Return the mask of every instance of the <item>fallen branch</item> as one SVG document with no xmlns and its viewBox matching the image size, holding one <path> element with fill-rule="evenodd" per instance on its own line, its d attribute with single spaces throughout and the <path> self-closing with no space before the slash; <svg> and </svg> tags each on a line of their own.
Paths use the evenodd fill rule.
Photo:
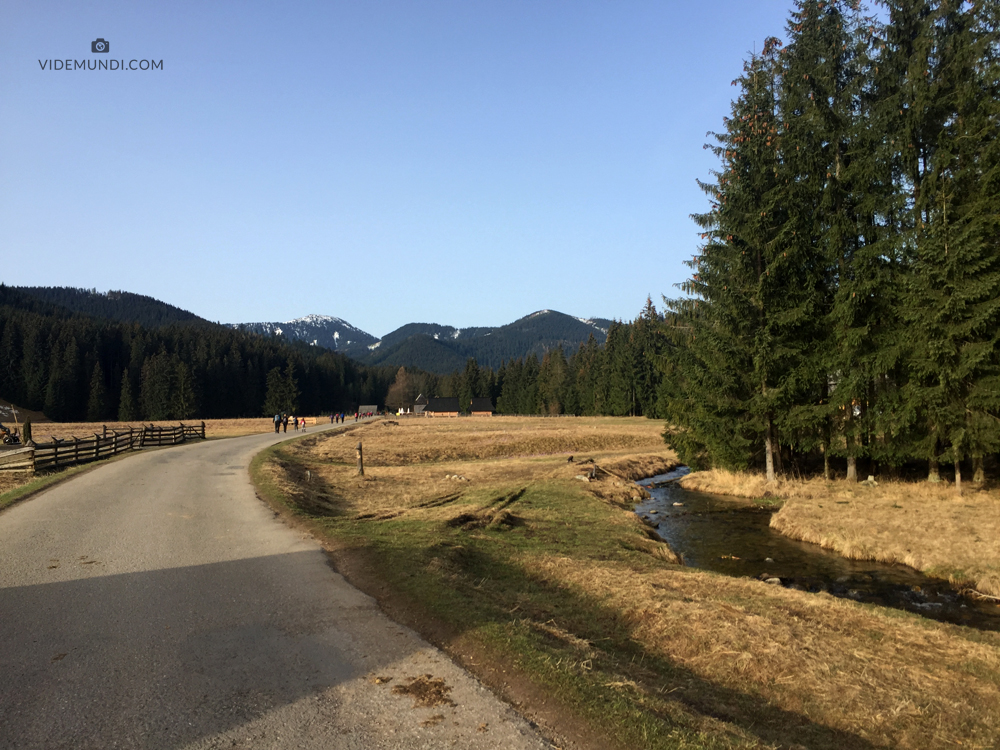
<svg viewBox="0 0 1000 750">
<path fill-rule="evenodd" d="M 1000 602 L 1000 596 L 989 595 L 970 588 L 959 590 L 959 593 L 974 599 Z"/>
<path fill-rule="evenodd" d="M 631 482 L 623 477 L 599 466 L 595 465 L 595 468 L 601 471 L 622 481 L 627 482 Z"/>
</svg>

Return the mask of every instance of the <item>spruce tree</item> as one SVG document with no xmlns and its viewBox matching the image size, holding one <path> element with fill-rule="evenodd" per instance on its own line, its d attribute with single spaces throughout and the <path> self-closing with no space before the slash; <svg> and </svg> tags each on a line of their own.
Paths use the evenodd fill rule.
<svg viewBox="0 0 1000 750">
<path fill-rule="evenodd" d="M 904 151 L 913 199 L 908 241 L 913 257 L 906 309 L 912 332 L 913 395 L 931 425 L 927 448 L 932 460 L 944 453 L 954 463 L 956 486 L 961 490 L 961 461 L 971 455 L 977 460 L 1000 447 L 1000 434 L 995 416 L 1000 405 L 996 387 L 1000 381 L 1000 249 L 997 237 L 998 226 L 996 136 L 998 123 L 995 56 L 998 42 L 995 9 L 940 2 L 931 5 L 924 19 L 925 44 L 910 58 L 908 97 L 903 100 L 913 136 Z"/>
<path fill-rule="evenodd" d="M 121 422 L 130 422 L 139 419 L 139 415 L 136 406 L 134 392 L 131 379 L 127 369 L 123 371 L 118 411 L 118 420 Z"/>
<path fill-rule="evenodd" d="M 173 386 L 171 400 L 171 413 L 173 419 L 182 420 L 189 419 L 197 414 L 197 401 L 195 380 L 191 370 L 185 362 L 175 356 L 173 363 Z"/>
<path fill-rule="evenodd" d="M 286 391 L 285 382 L 280 367 L 274 367 L 268 372 L 266 380 L 266 394 L 263 409 L 265 416 L 279 415 L 283 412 L 287 413 L 286 404 Z"/>
<path fill-rule="evenodd" d="M 702 250 L 689 264 L 695 273 L 681 288 L 691 297 L 669 301 L 671 336 L 683 353 L 676 357 L 674 374 L 680 389 L 665 398 L 670 437 L 684 447 L 694 461 L 741 469 L 755 463 L 762 450 L 768 481 L 773 481 L 779 460 L 777 422 L 810 381 L 807 371 L 809 339 L 802 330 L 813 325 L 816 283 L 812 276 L 816 267 L 811 248 L 791 244 L 787 208 L 788 194 L 780 151 L 780 42 L 770 37 L 761 54 L 746 62 L 743 75 L 734 82 L 741 89 L 723 133 L 715 134 L 717 145 L 710 147 L 723 163 L 714 183 L 701 183 L 712 204 L 709 212 L 692 217 L 704 229 Z"/>
<path fill-rule="evenodd" d="M 789 22 L 790 45 L 785 49 L 782 104 L 785 126 L 783 145 L 789 188 L 790 241 L 801 257 L 814 257 L 813 278 L 818 285 L 813 315 L 817 326 L 811 332 L 812 392 L 789 412 L 786 422 L 798 433 L 797 446 L 808 451 L 818 444 L 824 455 L 824 473 L 830 477 L 829 454 L 846 456 L 848 480 L 857 480 L 857 459 L 864 454 L 884 460 L 899 460 L 886 446 L 885 433 L 894 431 L 894 404 L 901 367 L 897 308 L 899 264 L 888 223 L 893 185 L 885 135 L 872 121 L 875 104 L 872 76 L 873 19 L 863 16 L 856 2 L 800 0 Z"/>
<path fill-rule="evenodd" d="M 96 422 L 106 418 L 108 406 L 107 403 L 107 390 L 104 381 L 104 376 L 99 360 L 94 366 L 90 386 L 90 392 L 87 407 L 87 421 Z"/>
</svg>

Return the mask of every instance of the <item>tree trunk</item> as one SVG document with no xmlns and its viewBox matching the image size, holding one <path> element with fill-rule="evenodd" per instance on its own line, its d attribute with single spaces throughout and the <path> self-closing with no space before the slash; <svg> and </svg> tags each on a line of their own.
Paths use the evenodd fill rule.
<svg viewBox="0 0 1000 750">
<path fill-rule="evenodd" d="M 854 421 L 853 402 L 849 402 L 847 406 L 848 413 L 845 425 L 845 437 L 847 453 L 847 473 L 846 480 L 849 482 L 857 482 L 857 458 L 855 454 L 856 441 L 853 432 L 852 422 Z"/>
<path fill-rule="evenodd" d="M 961 472 L 960 461 L 956 458 L 954 462 L 955 478 L 955 484 L 956 490 L 958 494 L 962 494 L 962 485 Z"/>
<path fill-rule="evenodd" d="M 765 435 L 766 476 L 767 482 L 774 482 L 776 478 L 774 466 L 773 433 L 773 427 L 770 419 L 768 419 Z"/>
<path fill-rule="evenodd" d="M 928 481 L 932 483 L 939 483 L 941 480 L 939 470 L 939 463 L 937 457 L 933 457 L 929 459 L 929 466 Z"/>
<path fill-rule="evenodd" d="M 985 482 L 985 476 L 982 455 L 973 455 L 973 484 L 981 485 Z"/>
<path fill-rule="evenodd" d="M 823 455 L 823 473 L 825 481 L 831 481 L 831 475 L 829 458 L 828 445 L 824 442 L 821 448 Z"/>
<path fill-rule="evenodd" d="M 929 459 L 929 466 L 928 481 L 932 483 L 938 483 L 941 481 L 939 469 L 939 464 L 937 456 L 938 441 L 937 436 L 937 428 L 935 426 L 931 428 L 932 446 L 932 455 Z"/>
</svg>

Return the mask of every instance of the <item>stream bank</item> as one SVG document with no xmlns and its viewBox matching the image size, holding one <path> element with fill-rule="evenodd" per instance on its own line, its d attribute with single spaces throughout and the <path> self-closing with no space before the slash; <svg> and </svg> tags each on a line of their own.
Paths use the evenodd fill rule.
<svg viewBox="0 0 1000 750">
<path fill-rule="evenodd" d="M 967 599 L 945 581 L 927 576 L 904 565 L 852 560 L 813 544 L 792 540 L 769 527 L 774 509 L 731 497 L 687 490 L 675 481 L 689 472 L 688 467 L 679 467 L 673 471 L 638 482 L 650 493 L 650 498 L 636 504 L 635 511 L 677 553 L 681 554 L 686 565 L 737 577 L 757 578 L 772 584 L 910 611 L 932 619 L 1000 632 L 1000 604 Z"/>
</svg>

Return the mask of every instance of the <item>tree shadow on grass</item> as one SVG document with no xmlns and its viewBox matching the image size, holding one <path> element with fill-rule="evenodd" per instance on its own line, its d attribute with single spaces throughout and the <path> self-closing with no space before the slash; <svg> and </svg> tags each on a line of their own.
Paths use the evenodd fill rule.
<svg viewBox="0 0 1000 750">
<path fill-rule="evenodd" d="M 696 717 L 714 718 L 777 747 L 827 748 L 831 750 L 871 750 L 885 746 L 845 730 L 816 723 L 799 713 L 776 706 L 764 698 L 722 685 L 668 660 L 645 652 L 631 637 L 632 625 L 617 611 L 489 553 L 471 544 L 442 543 L 426 550 L 427 559 L 445 560 L 445 570 L 460 574 L 453 580 L 452 595 L 466 600 L 455 602 L 462 630 L 492 625 L 510 626 L 514 607 L 518 616 L 544 626 L 538 630 L 544 635 L 546 623 L 556 623 L 570 636 L 601 645 L 592 659 L 593 669 L 609 673 L 622 673 L 645 686 L 647 693 L 679 706 Z M 646 708 L 669 724 L 674 721 L 667 712 Z"/>
</svg>

